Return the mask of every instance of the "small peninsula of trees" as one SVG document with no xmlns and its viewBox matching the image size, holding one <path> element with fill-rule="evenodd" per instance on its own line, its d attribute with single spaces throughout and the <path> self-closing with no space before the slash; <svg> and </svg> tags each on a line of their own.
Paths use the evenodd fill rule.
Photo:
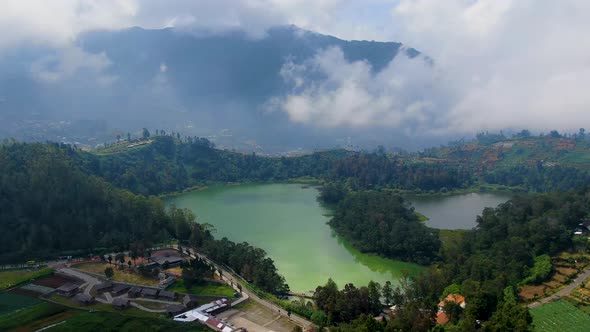
<svg viewBox="0 0 590 332">
<path fill-rule="evenodd" d="M 438 230 L 429 228 L 419 222 L 413 208 L 410 204 L 400 196 L 390 191 L 363 191 L 348 194 L 337 206 L 333 217 L 329 223 L 336 231 L 358 249 L 365 252 L 374 253 L 390 258 L 425 264 L 431 263 L 436 259 L 440 246 Z"/>
</svg>

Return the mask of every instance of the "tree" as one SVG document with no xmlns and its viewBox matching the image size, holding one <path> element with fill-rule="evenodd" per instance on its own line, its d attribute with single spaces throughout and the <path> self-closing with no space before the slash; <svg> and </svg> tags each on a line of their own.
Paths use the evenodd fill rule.
<svg viewBox="0 0 590 332">
<path fill-rule="evenodd" d="M 525 306 L 518 304 L 514 292 L 514 290 L 510 285 L 504 289 L 502 301 L 498 304 L 498 308 L 492 317 L 490 321 L 485 327 L 485 331 L 532 331 L 531 322 L 532 324 L 532 318 L 528 310 Z"/>
<path fill-rule="evenodd" d="M 383 287 L 382 288 L 382 296 L 384 299 L 386 305 L 390 305 L 392 304 L 393 296 L 393 289 L 390 281 L 386 281 Z"/>
<path fill-rule="evenodd" d="M 130 253 L 130 257 L 133 261 L 133 262 L 136 266 L 136 262 L 135 264 L 137 257 L 138 259 L 138 250 L 135 246 L 131 251 Z"/>
<path fill-rule="evenodd" d="M 115 261 L 119 263 L 120 265 L 125 264 L 125 255 L 122 253 L 117 253 L 115 257 Z"/>
<path fill-rule="evenodd" d="M 129 267 L 130 269 L 132 265 L 132 261 L 130 259 L 127 263 Z"/>
<path fill-rule="evenodd" d="M 459 285 L 455 284 L 451 284 L 444 289 L 442 296 L 442 298 L 445 298 L 447 295 L 452 294 L 461 294 L 461 288 Z"/>
<path fill-rule="evenodd" d="M 114 276 L 114 271 L 112 267 L 107 267 L 106 269 L 105 267 L 104 273 L 107 278 L 110 279 Z"/>
<path fill-rule="evenodd" d="M 460 305 L 455 302 L 451 301 L 446 301 L 443 310 L 447 315 L 451 324 L 457 324 L 457 323 L 461 317 L 463 310 L 463 309 Z"/>
<path fill-rule="evenodd" d="M 383 308 L 380 300 L 381 296 L 381 286 L 378 282 L 370 281 L 367 286 L 368 290 L 368 306 L 369 312 L 375 315 L 381 312 Z"/>
<path fill-rule="evenodd" d="M 319 326 L 320 328 L 326 326 L 328 322 L 328 320 L 325 313 L 321 311 L 314 311 L 314 312 L 311 317 L 311 321 L 315 324 Z"/>
<path fill-rule="evenodd" d="M 127 141 L 130 142 L 131 140 L 131 135 L 128 131 L 127 136 Z"/>
<path fill-rule="evenodd" d="M 147 128 L 143 128 L 142 133 L 143 140 L 144 139 L 146 139 L 150 137 L 150 133 Z"/>
</svg>

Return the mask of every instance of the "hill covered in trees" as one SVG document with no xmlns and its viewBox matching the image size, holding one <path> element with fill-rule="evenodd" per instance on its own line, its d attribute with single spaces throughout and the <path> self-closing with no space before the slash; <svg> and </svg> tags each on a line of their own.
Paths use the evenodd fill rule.
<svg viewBox="0 0 590 332">
<path fill-rule="evenodd" d="M 515 300 L 515 289 L 522 281 L 543 278 L 536 274 L 535 264 L 544 257 L 576 247 L 571 235 L 573 227 L 590 213 L 590 196 L 584 169 L 566 166 L 520 165 L 522 172 L 511 172 L 511 168 L 478 169 L 469 165 L 412 160 L 403 156 L 386 155 L 383 151 L 367 152 L 331 151 L 293 158 L 267 158 L 218 150 L 207 140 L 160 136 L 141 146 L 121 153 L 85 153 L 65 145 L 8 143 L 0 146 L 0 247 L 3 261 L 27 258 L 40 258 L 67 251 L 96 250 L 102 248 L 126 248 L 139 243 L 145 246 L 173 238 L 190 243 L 214 259 L 234 269 L 261 289 L 276 294 L 283 294 L 288 287 L 265 252 L 248 244 L 214 239 L 207 227 L 197 223 L 191 212 L 166 207 L 155 195 L 213 182 L 246 181 L 275 181 L 307 176 L 318 179 L 324 183 L 320 199 L 336 207 L 331 225 L 361 250 L 395 258 L 432 264 L 427 273 L 415 279 L 404 280 L 394 293 L 404 308 L 397 317 L 377 328 L 385 330 L 425 330 L 431 328 L 438 301 L 448 286 L 469 298 L 467 308 L 457 311 L 453 324 L 472 331 L 476 320 L 486 321 L 486 326 L 498 330 L 506 326 L 527 327 L 531 317 Z M 471 187 L 486 180 L 506 183 L 518 178 L 538 191 L 577 188 L 573 191 L 531 195 L 516 198 L 494 209 L 485 209 L 475 228 L 441 248 L 435 232 L 419 223 L 411 208 L 398 194 L 401 190 L 427 190 L 439 191 Z M 330 301 L 325 302 L 326 323 L 340 323 L 341 331 L 354 330 L 369 322 L 365 319 L 354 320 L 357 315 L 373 313 L 375 307 L 359 302 L 348 308 L 345 315 L 336 314 Z M 368 288 L 346 285 L 337 297 L 344 299 L 350 294 L 365 294 Z"/>
<path fill-rule="evenodd" d="M 12 144 L 0 146 L 0 249 L 3 258 L 9 258 L 46 257 L 57 252 L 102 247 L 109 248 L 126 245 L 135 241 L 142 241 L 149 244 L 169 238 L 174 232 L 174 218 L 167 212 L 163 203 L 157 199 L 137 196 L 127 191 L 118 189 L 100 178 L 87 175 L 76 166 L 77 152 L 67 147 L 51 144 Z"/>
<path fill-rule="evenodd" d="M 273 262 L 264 251 L 244 243 L 237 244 L 225 239 L 215 240 L 208 230 L 196 222 L 195 217 L 190 211 L 165 206 L 164 202 L 154 196 L 148 197 L 134 194 L 127 190 L 117 188 L 99 177 L 85 173 L 83 169 L 84 160 L 82 154 L 68 146 L 56 144 L 36 144 L 0 144 L 0 262 L 22 262 L 28 259 L 44 259 L 66 254 L 96 253 L 109 250 L 125 250 L 131 248 L 148 248 L 160 242 L 176 239 L 191 243 L 219 261 L 242 273 L 257 286 L 270 293 L 282 294 L 289 290 L 284 278 L 278 274 Z"/>
<path fill-rule="evenodd" d="M 408 162 L 399 158 L 386 155 L 383 151 L 370 152 L 357 152 L 342 150 L 324 151 L 298 157 L 270 158 L 215 149 L 212 143 L 206 139 L 189 137 L 180 139 L 175 136 L 157 136 L 150 138 L 153 143 L 122 152 L 105 154 L 81 153 L 84 169 L 90 174 L 99 176 L 121 188 L 125 188 L 139 194 L 154 195 L 177 191 L 212 182 L 265 181 L 282 181 L 302 177 L 312 177 L 320 180 L 346 182 L 354 189 L 368 189 L 376 187 L 386 187 L 412 190 L 416 189 L 437 191 L 443 188 L 464 188 L 471 185 L 472 177 L 470 170 L 452 165 Z"/>
</svg>

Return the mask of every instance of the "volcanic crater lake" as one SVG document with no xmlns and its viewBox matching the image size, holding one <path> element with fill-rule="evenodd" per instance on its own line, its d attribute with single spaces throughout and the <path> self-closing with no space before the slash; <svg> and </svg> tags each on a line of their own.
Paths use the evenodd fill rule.
<svg viewBox="0 0 590 332">
<path fill-rule="evenodd" d="M 509 200 L 513 195 L 509 193 L 473 193 L 453 195 L 441 195 L 411 196 L 407 198 L 418 212 L 430 219 L 426 223 L 427 226 L 440 229 L 471 229 L 476 226 L 476 216 L 481 215 L 484 208 L 489 207 L 495 208 L 500 204 Z"/>
<path fill-rule="evenodd" d="M 216 230 L 215 237 L 219 239 L 225 237 L 235 242 L 247 242 L 265 250 L 274 261 L 280 273 L 284 276 L 292 291 L 299 292 L 306 292 L 326 283 L 330 277 L 341 287 L 350 282 L 358 286 L 365 285 L 371 280 L 383 283 L 389 280 L 395 284 L 405 270 L 411 274 L 419 272 L 423 267 L 413 264 L 361 253 L 340 239 L 327 224 L 329 211 L 321 206 L 317 201 L 318 191 L 312 188 L 304 188 L 299 184 L 251 184 L 234 186 L 219 186 L 200 191 L 194 191 L 169 198 L 166 203 L 193 210 L 199 222 L 212 224 Z"/>
<path fill-rule="evenodd" d="M 219 239 L 225 237 L 235 242 L 247 242 L 265 250 L 274 261 L 280 273 L 284 276 L 292 291 L 306 292 L 326 283 L 330 277 L 341 287 L 350 282 L 358 286 L 366 285 L 371 279 L 382 284 L 389 280 L 395 284 L 405 271 L 413 275 L 424 268 L 418 265 L 384 258 L 359 252 L 335 234 L 327 224 L 329 211 L 317 202 L 318 190 L 311 188 L 305 188 L 299 184 L 249 184 L 232 186 L 216 186 L 204 190 L 185 193 L 167 199 L 167 203 L 192 210 L 197 217 L 198 222 L 212 224 L 216 230 L 214 236 Z M 408 197 L 417 211 L 430 218 L 426 223 L 429 227 L 444 229 L 469 229 L 474 227 L 476 218 L 485 207 L 495 207 L 511 198 L 509 193 L 472 193 L 459 195 L 444 195 Z"/>
</svg>

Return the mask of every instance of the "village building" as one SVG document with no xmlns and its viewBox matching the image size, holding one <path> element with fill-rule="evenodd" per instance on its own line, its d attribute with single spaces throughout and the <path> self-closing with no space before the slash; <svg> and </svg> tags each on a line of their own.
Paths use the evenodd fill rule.
<svg viewBox="0 0 590 332">
<path fill-rule="evenodd" d="M 574 232 L 575 235 L 580 235 L 590 233 L 590 220 L 586 219 L 583 219 L 578 225 Z"/>
<path fill-rule="evenodd" d="M 183 304 L 188 308 L 192 308 L 198 305 L 197 298 L 194 296 L 188 294 L 183 297 Z"/>
<path fill-rule="evenodd" d="M 152 260 L 161 268 L 165 267 L 167 264 L 167 267 L 173 267 L 180 266 L 183 261 L 183 258 L 178 256 L 168 256 L 170 257 L 163 256 L 159 256 L 157 257 L 153 257 Z"/>
<path fill-rule="evenodd" d="M 109 291 L 113 288 L 113 283 L 109 281 L 102 283 L 95 286 L 95 291 L 98 293 L 103 293 Z"/>
<path fill-rule="evenodd" d="M 437 313 L 436 320 L 437 324 L 444 325 L 448 323 L 449 319 L 448 315 L 444 310 L 446 303 L 451 302 L 458 304 L 461 308 L 465 309 L 466 303 L 464 296 L 457 294 L 449 294 L 446 298 L 439 302 L 438 307 L 439 308 Z"/>
<path fill-rule="evenodd" d="M 174 316 L 179 314 L 186 310 L 186 309 L 187 308 L 182 305 L 176 304 L 172 304 L 167 306 L 166 305 L 165 311 L 166 309 L 166 313 L 170 316 Z"/>
<path fill-rule="evenodd" d="M 128 296 L 131 297 L 138 297 L 140 296 L 143 289 L 144 288 L 137 286 L 135 286 L 131 288 L 130 289 L 128 292 Z"/>
<path fill-rule="evenodd" d="M 175 292 L 166 291 L 164 290 L 160 290 L 158 294 L 158 298 L 159 297 L 163 299 L 170 300 L 175 300 L 177 295 Z"/>
<path fill-rule="evenodd" d="M 71 297 L 75 295 L 79 290 L 79 285 L 77 284 L 71 283 L 67 283 L 56 289 L 57 294 L 62 296 Z"/>
<path fill-rule="evenodd" d="M 141 292 L 141 296 L 143 297 L 156 298 L 158 294 L 158 290 L 157 289 L 149 288 L 143 288 Z"/>
<path fill-rule="evenodd" d="M 127 292 L 132 287 L 129 285 L 123 284 L 119 284 L 114 287 L 113 288 L 111 292 L 113 296 L 118 296 L 123 294 Z"/>
</svg>

